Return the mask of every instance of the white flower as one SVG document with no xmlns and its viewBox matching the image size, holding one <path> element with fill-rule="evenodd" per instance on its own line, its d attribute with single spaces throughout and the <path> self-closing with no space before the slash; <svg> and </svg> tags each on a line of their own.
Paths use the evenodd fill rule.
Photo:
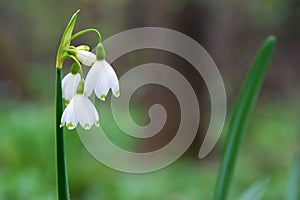
<svg viewBox="0 0 300 200">
<path fill-rule="evenodd" d="M 90 66 L 92 66 L 96 61 L 96 55 L 93 53 L 88 51 L 82 50 L 76 50 L 76 56 L 79 61 L 85 65 Z"/>
<path fill-rule="evenodd" d="M 84 95 L 89 97 L 94 89 L 96 96 L 100 99 L 104 101 L 107 94 L 110 88 L 112 89 L 112 92 L 116 98 L 120 95 L 119 86 L 119 82 L 116 73 L 108 62 L 104 60 L 100 60 L 102 61 L 96 61 L 95 63 L 89 71 L 86 77 L 86 80 L 84 88 Z"/>
<path fill-rule="evenodd" d="M 75 96 L 78 84 L 79 84 L 81 77 L 78 73 L 76 74 L 69 73 L 63 78 L 62 83 L 62 94 L 63 98 L 67 100 L 67 102 L 71 101 L 71 99 Z"/>
<path fill-rule="evenodd" d="M 76 94 L 66 108 L 62 114 L 60 127 L 66 125 L 66 127 L 70 130 L 74 129 L 77 125 L 79 123 L 83 128 L 87 130 L 91 128 L 94 123 L 98 128 L 99 124 L 99 118 L 98 113 L 95 107 L 89 99 L 81 94 Z"/>
</svg>

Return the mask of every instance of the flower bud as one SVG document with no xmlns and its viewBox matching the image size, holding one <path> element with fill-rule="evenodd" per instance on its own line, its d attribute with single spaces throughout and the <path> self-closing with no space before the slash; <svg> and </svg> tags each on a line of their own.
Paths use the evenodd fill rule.
<svg viewBox="0 0 300 200">
<path fill-rule="evenodd" d="M 78 46 L 77 45 L 76 50 L 80 50 L 89 51 L 90 49 L 90 47 L 86 45 L 79 45 L 81 46 Z"/>
<path fill-rule="evenodd" d="M 81 50 L 77 50 L 76 52 L 76 56 L 79 61 L 85 65 L 90 66 L 92 66 L 96 61 L 96 55 L 94 53 L 87 51 Z"/>
</svg>

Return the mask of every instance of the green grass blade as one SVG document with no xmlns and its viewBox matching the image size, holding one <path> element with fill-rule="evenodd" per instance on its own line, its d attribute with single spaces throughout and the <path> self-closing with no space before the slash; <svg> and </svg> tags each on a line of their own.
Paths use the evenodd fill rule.
<svg viewBox="0 0 300 200">
<path fill-rule="evenodd" d="M 222 157 L 217 180 L 217 184 L 215 189 L 214 200 L 225 200 L 227 196 L 234 170 L 236 161 L 240 148 L 242 141 L 242 139 L 254 108 L 255 103 L 261 87 L 263 81 L 268 68 L 269 63 L 272 55 L 276 40 L 274 36 L 269 36 L 264 42 L 262 46 L 258 52 L 246 77 L 236 102 L 231 119 L 229 126 L 227 138 L 224 151 Z"/>
<path fill-rule="evenodd" d="M 268 188 L 269 184 L 269 180 L 263 180 L 265 181 L 258 182 L 252 185 L 249 189 L 244 192 L 240 198 L 237 199 L 241 200 L 258 200 L 262 199 L 263 196 L 266 192 Z"/>
<path fill-rule="evenodd" d="M 299 178 L 300 174 L 299 173 L 299 169 L 300 165 L 299 158 L 296 158 L 294 161 L 290 171 L 290 173 L 287 187 L 286 196 L 285 200 L 298 200 L 299 198 Z"/>
</svg>

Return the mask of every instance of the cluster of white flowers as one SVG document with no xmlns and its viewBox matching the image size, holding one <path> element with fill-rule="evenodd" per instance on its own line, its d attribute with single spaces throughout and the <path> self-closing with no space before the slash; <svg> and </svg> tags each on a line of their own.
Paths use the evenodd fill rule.
<svg viewBox="0 0 300 200">
<path fill-rule="evenodd" d="M 72 50 L 78 61 L 87 66 L 91 66 L 91 68 L 87 74 L 85 80 L 79 72 L 79 70 L 73 70 L 64 77 L 62 81 L 62 94 L 67 106 L 64 111 L 61 118 L 61 127 L 65 125 L 69 130 L 73 129 L 77 126 L 78 122 L 85 129 L 90 129 L 95 123 L 95 126 L 99 126 L 99 116 L 97 111 L 94 105 L 88 98 L 92 93 L 94 91 L 96 95 L 100 100 L 105 101 L 106 96 L 110 89 L 111 89 L 114 96 L 117 97 L 120 95 L 119 86 L 119 82 L 116 74 L 113 68 L 108 62 L 104 60 L 105 55 L 103 46 L 100 43 L 100 50 L 97 48 L 97 56 L 93 53 L 89 51 L 89 48 L 83 48 L 80 46 Z M 82 66 L 77 66 L 78 69 Z M 98 57 L 98 50 L 100 52 Z"/>
</svg>

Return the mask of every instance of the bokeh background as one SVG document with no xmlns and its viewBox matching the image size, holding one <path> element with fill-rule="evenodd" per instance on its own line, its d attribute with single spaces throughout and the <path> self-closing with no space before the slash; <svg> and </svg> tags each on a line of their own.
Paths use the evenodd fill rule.
<svg viewBox="0 0 300 200">
<path fill-rule="evenodd" d="M 54 100 L 55 60 L 60 38 L 69 19 L 76 9 L 81 9 L 74 31 L 92 27 L 100 30 L 104 39 L 128 29 L 146 26 L 155 26 L 173 29 L 186 34 L 201 44 L 209 53 L 217 65 L 224 79 L 228 98 L 229 116 L 240 86 L 256 51 L 265 37 L 271 34 L 275 35 L 278 41 L 273 60 L 255 109 L 254 115 L 244 141 L 238 161 L 230 195 L 230 199 L 236 199 L 255 182 L 269 180 L 269 186 L 264 199 L 284 199 L 288 172 L 294 156 L 299 154 L 300 128 L 299 121 L 300 57 L 300 2 L 296 0 L 209 1 L 201 0 L 165 0 L 159 1 L 125 0 L 101 1 L 93 0 L 51 1 L 29 0 L 0 0 L 0 135 L 0 200 L 13 200 L 56 199 L 55 167 Z M 104 166 L 91 156 L 83 146 L 75 131 L 66 131 L 66 147 L 71 199 L 81 200 L 106 199 L 110 200 L 167 199 L 187 200 L 212 198 L 220 158 L 226 132 L 226 126 L 218 144 L 208 156 L 200 161 L 196 156 L 210 117 L 209 108 L 210 103 L 206 87 L 201 77 L 195 77 L 191 66 L 176 57 L 165 52 L 147 50 L 129 53 L 113 63 L 119 77 L 135 65 L 150 62 L 160 62 L 176 68 L 188 78 L 198 95 L 202 117 L 198 135 L 190 149 L 177 161 L 164 169 L 152 173 L 137 175 L 121 173 Z M 140 124 L 147 123 L 147 109 L 152 103 L 159 102 L 165 105 L 170 116 L 177 116 L 172 113 L 178 104 L 171 94 L 164 88 L 147 86 L 144 90 L 140 89 L 132 99 L 133 118 Z M 162 131 L 163 137 L 145 142 L 140 141 L 133 146 L 128 147 L 130 143 L 114 125 L 108 108 L 102 118 L 113 141 L 128 148 L 144 151 L 157 148 L 170 140 L 177 118 L 169 118 L 169 127 Z M 96 44 L 96 35 L 89 34 L 75 40 L 73 44 L 88 44 L 93 48 Z M 109 102 L 101 104 L 104 108 L 109 107 Z M 66 62 L 66 73 L 71 63 Z"/>
</svg>

